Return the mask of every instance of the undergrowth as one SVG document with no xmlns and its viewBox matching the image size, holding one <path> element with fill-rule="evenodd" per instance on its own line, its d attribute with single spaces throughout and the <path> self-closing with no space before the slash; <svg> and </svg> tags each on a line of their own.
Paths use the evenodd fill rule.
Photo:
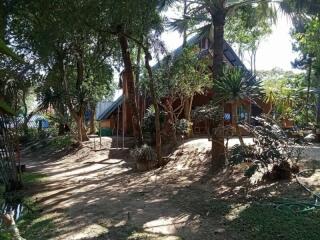
<svg viewBox="0 0 320 240">
<path fill-rule="evenodd" d="M 48 218 L 44 218 L 41 214 L 41 210 L 34 202 L 30 196 L 23 196 L 22 203 L 23 201 L 24 210 L 21 217 L 17 222 L 17 225 L 20 231 L 20 234 L 26 239 L 48 239 L 52 236 L 54 228 L 54 224 L 52 220 Z M 28 188 L 44 179 L 45 175 L 37 173 L 24 173 L 22 176 L 24 185 Z M 0 225 L 0 240 L 11 240 L 12 236 Z M 4 202 L 4 187 L 0 184 L 0 207 Z M 22 193 L 18 192 L 11 198 L 21 198 Z"/>
</svg>

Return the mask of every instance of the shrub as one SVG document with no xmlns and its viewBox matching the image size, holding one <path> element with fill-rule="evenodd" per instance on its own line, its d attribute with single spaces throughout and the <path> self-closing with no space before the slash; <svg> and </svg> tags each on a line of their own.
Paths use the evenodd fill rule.
<svg viewBox="0 0 320 240">
<path fill-rule="evenodd" d="M 155 168 L 157 165 L 157 161 L 156 154 L 152 147 L 149 146 L 145 144 L 143 146 L 139 147 L 136 148 L 130 151 L 130 155 L 133 157 L 136 162 L 136 166 L 139 171 L 146 171 Z"/>
<path fill-rule="evenodd" d="M 255 148 L 252 146 L 243 146 L 236 144 L 238 145 L 234 145 L 229 151 L 229 165 L 236 165 L 245 162 L 252 162 L 254 155 Z"/>
<path fill-rule="evenodd" d="M 57 149 L 60 149 L 65 148 L 71 146 L 74 142 L 73 143 L 73 138 L 69 135 L 65 135 L 63 136 L 59 136 L 55 137 L 50 140 L 50 145 Z"/>
<path fill-rule="evenodd" d="M 245 173 L 246 176 L 251 177 L 256 171 L 261 170 L 264 172 L 264 179 L 273 180 L 291 179 L 292 173 L 296 173 L 299 170 L 294 162 L 298 160 L 294 156 L 293 150 L 289 148 L 288 139 L 286 135 L 278 125 L 273 120 L 266 117 L 254 117 L 257 126 L 248 126 L 254 138 L 254 145 L 244 147 L 235 146 L 231 151 L 229 163 L 234 164 L 240 163 L 245 161 L 249 161 L 253 163 Z M 297 157 L 299 157 L 298 153 Z"/>
<path fill-rule="evenodd" d="M 151 135 L 155 133 L 155 111 L 153 106 L 150 106 L 147 110 L 143 119 L 142 124 L 142 131 L 145 133 L 150 133 Z M 162 111 L 160 111 L 160 124 L 164 124 L 163 123 L 165 119 L 165 113 Z"/>
<path fill-rule="evenodd" d="M 175 125 L 177 133 L 183 135 L 188 135 L 192 130 L 192 125 L 194 124 L 186 119 L 179 119 L 176 123 Z"/>
</svg>

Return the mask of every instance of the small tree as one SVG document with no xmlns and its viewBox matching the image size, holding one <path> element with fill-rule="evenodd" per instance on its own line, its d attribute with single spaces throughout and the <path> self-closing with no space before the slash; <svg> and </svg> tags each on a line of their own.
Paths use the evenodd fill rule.
<svg viewBox="0 0 320 240">
<path fill-rule="evenodd" d="M 172 130 L 173 140 L 176 145 L 177 143 L 176 129 L 175 126 L 177 121 L 181 115 L 184 109 L 185 103 L 188 105 L 185 117 L 189 122 L 191 119 L 191 112 L 194 94 L 203 94 L 205 90 L 210 84 L 209 80 L 208 65 L 207 59 L 200 59 L 198 55 L 199 51 L 196 47 L 190 46 L 188 48 L 184 48 L 180 56 L 168 56 L 160 63 L 160 67 L 156 73 L 158 93 L 160 97 L 160 104 L 168 114 L 169 119 Z"/>
<path fill-rule="evenodd" d="M 224 71 L 223 76 L 214 82 L 214 90 L 218 100 L 218 104 L 230 102 L 236 110 L 241 105 L 244 100 L 248 100 L 254 103 L 254 98 L 259 96 L 260 88 L 260 84 L 254 77 L 247 78 L 244 73 L 242 69 L 236 68 L 225 68 Z M 236 132 L 239 138 L 241 145 L 245 145 L 240 131 L 239 124 L 237 117 L 234 110 L 232 118 L 236 118 Z"/>
</svg>

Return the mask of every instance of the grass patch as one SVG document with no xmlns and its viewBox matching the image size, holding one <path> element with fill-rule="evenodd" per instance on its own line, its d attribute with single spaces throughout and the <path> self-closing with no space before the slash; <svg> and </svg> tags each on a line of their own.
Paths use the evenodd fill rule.
<svg viewBox="0 0 320 240">
<path fill-rule="evenodd" d="M 239 217 L 229 224 L 229 230 L 236 232 L 239 239 L 254 240 L 273 240 L 277 239 L 286 240 L 318 240 L 320 235 L 320 209 L 304 213 L 296 213 L 290 210 L 281 211 L 273 206 L 268 206 L 253 204 L 240 213 Z"/>
<path fill-rule="evenodd" d="M 53 236 L 55 228 L 55 226 L 52 219 L 48 217 L 41 216 L 40 213 L 36 207 L 37 206 L 31 205 L 32 209 L 36 209 L 33 212 L 29 211 L 18 221 L 18 227 L 22 236 L 27 239 L 48 239 Z"/>
<path fill-rule="evenodd" d="M 18 220 L 17 225 L 19 229 L 22 236 L 27 239 L 48 239 L 53 235 L 55 227 L 52 219 L 50 218 L 41 216 L 41 212 L 32 200 L 28 197 L 23 197 L 22 200 L 25 206 L 27 205 L 28 209 L 25 207 L 21 218 Z M 44 174 L 36 173 L 23 173 L 22 177 L 24 186 L 28 186 L 40 182 L 46 177 Z M 0 240 L 11 240 L 12 236 L 4 228 L 3 230 L 0 225 Z M 4 201 L 3 197 L 4 191 L 4 186 L 0 184 L 0 207 Z M 17 191 L 16 195 L 13 195 L 13 200 L 21 197 L 21 193 Z"/>
<path fill-rule="evenodd" d="M 44 174 L 38 173 L 28 172 L 26 172 L 22 174 L 22 180 L 23 184 L 27 186 L 33 184 L 43 181 L 46 176 Z"/>
<path fill-rule="evenodd" d="M 64 136 L 59 136 L 55 137 L 52 139 L 50 139 L 49 145 L 55 148 L 56 149 L 63 149 L 69 146 L 73 143 L 73 139 L 71 135 L 62 135 Z"/>
</svg>

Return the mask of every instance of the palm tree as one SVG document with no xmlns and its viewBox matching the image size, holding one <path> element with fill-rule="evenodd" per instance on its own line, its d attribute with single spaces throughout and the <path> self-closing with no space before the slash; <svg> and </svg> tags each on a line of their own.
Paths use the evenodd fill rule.
<svg viewBox="0 0 320 240">
<path fill-rule="evenodd" d="M 182 20 L 176 21 L 171 24 L 172 28 L 181 32 L 184 32 L 183 28 L 193 26 L 198 30 L 200 36 L 210 36 L 213 43 L 212 50 L 213 50 L 212 71 L 213 82 L 223 77 L 223 63 L 224 35 L 224 31 L 227 18 L 231 13 L 242 6 L 259 2 L 264 7 L 266 15 L 274 16 L 275 12 L 270 10 L 268 3 L 268 1 L 240 0 L 200 0 L 196 1 L 187 1 L 187 5 L 188 9 Z M 212 139 L 216 139 L 212 143 L 212 160 L 215 168 L 221 168 L 225 163 L 225 159 L 224 138 L 223 131 L 212 131 Z M 219 124 L 213 127 L 213 129 L 222 129 L 224 124 L 223 117 L 223 112 L 224 111 L 219 111 L 222 115 L 220 116 L 221 120 Z M 220 110 L 223 110 L 223 105 L 219 104 Z M 187 21 L 192 22 L 189 24 L 182 21 Z M 212 100 L 215 102 L 220 102 L 215 99 Z M 197 26 L 202 26 L 198 28 Z"/>
<path fill-rule="evenodd" d="M 239 126 L 239 122 L 237 116 L 237 110 L 243 103 L 243 101 L 249 100 L 250 102 L 254 102 L 254 99 L 259 96 L 260 90 L 260 82 L 253 77 L 247 78 L 242 69 L 238 68 L 225 68 L 223 71 L 223 75 L 221 78 L 214 80 L 214 90 L 217 94 L 216 99 L 217 100 L 222 103 L 231 103 L 233 109 L 232 113 L 232 117 L 235 123 L 236 133 L 238 135 L 240 143 L 243 147 L 245 145 L 243 140 Z"/>
<path fill-rule="evenodd" d="M 273 0 L 195 0 L 187 0 L 188 11 L 186 11 L 187 15 L 183 17 L 183 20 L 191 22 L 191 26 L 202 26 L 196 30 L 198 30 L 201 36 L 208 35 L 209 31 L 213 33 L 212 41 L 213 43 L 213 63 L 212 61 L 213 80 L 220 79 L 223 75 L 223 56 L 224 36 L 224 32 L 227 16 L 242 6 L 253 4 L 260 4 L 266 10 L 262 12 L 270 17 L 275 18 L 275 11 L 270 11 L 270 7 L 269 3 Z M 280 6 L 287 10 L 284 11 L 292 14 L 297 12 L 301 13 L 306 10 L 315 9 L 320 9 L 318 0 L 309 0 L 305 1 L 299 0 L 284 0 Z M 216 141 L 212 141 L 212 160 L 214 165 L 218 168 L 224 165 L 225 161 L 224 137 L 221 133 L 220 135 L 211 136 Z M 183 32 L 183 27 L 189 27 L 190 25 L 181 21 L 174 26 L 174 23 L 172 28 L 179 29 L 180 26 L 180 32 Z M 221 116 L 221 122 L 218 126 L 214 126 L 214 128 L 223 128 L 223 116 Z M 161 0 L 170 4 L 174 2 L 173 0 Z M 221 104 L 220 106 L 221 110 L 223 107 Z M 213 134 L 216 131 L 212 131 Z"/>
</svg>

